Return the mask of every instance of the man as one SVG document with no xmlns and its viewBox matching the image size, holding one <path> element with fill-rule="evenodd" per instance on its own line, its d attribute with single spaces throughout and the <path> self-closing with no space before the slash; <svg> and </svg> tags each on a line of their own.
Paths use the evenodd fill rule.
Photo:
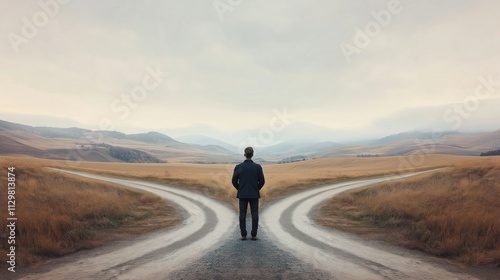
<svg viewBox="0 0 500 280">
<path fill-rule="evenodd" d="M 250 204 L 252 220 L 252 228 L 251 232 L 252 240 L 257 240 L 258 219 L 258 210 L 260 194 L 260 189 L 264 186 L 265 181 L 261 165 L 254 163 L 252 160 L 254 153 L 253 147 L 247 147 L 244 151 L 245 161 L 239 164 L 235 167 L 232 179 L 232 184 L 237 190 L 237 197 L 239 200 L 239 222 L 241 234 L 240 240 L 246 240 L 247 233 L 246 226 L 246 217 L 248 204 Z"/>
</svg>

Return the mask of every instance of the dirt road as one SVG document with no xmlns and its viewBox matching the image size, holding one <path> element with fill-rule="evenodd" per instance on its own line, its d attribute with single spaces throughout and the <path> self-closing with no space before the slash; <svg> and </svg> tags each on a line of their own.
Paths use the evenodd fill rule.
<svg viewBox="0 0 500 280">
<path fill-rule="evenodd" d="M 22 275 L 24 279 L 477 279 L 462 270 L 439 259 L 415 252 L 378 243 L 368 242 L 344 233 L 317 227 L 311 218 L 315 206 L 334 195 L 343 191 L 401 177 L 397 176 L 341 183 L 308 190 L 287 197 L 268 206 L 261 214 L 260 240 L 239 241 L 237 216 L 231 208 L 219 202 L 190 191 L 148 182 L 110 178 L 86 173 L 69 172 L 78 175 L 103 180 L 154 193 L 180 206 L 185 212 L 185 221 L 177 228 L 157 232 L 133 243 L 93 250 L 58 260 L 29 274 Z"/>
<path fill-rule="evenodd" d="M 185 190 L 148 182 L 110 178 L 92 174 L 64 171 L 69 173 L 111 182 L 125 186 L 150 192 L 160 196 L 180 206 L 185 212 L 185 219 L 181 225 L 171 230 L 153 235 L 148 238 L 109 252 L 88 256 L 84 254 L 73 260 L 71 256 L 59 260 L 49 271 L 28 275 L 21 279 L 168 279 L 169 273 L 202 256 L 209 250 L 226 238 L 236 218 L 235 212 L 225 205 L 196 193 Z"/>
<path fill-rule="evenodd" d="M 368 243 L 351 235 L 317 226 L 311 218 L 314 206 L 331 197 L 344 191 L 394 179 L 417 175 L 425 172 L 401 176 L 390 176 L 383 178 L 342 183 L 313 189 L 290 196 L 268 207 L 263 214 L 264 224 L 272 234 L 272 238 L 283 248 L 289 251 L 302 260 L 330 273 L 333 278 L 342 279 L 476 279 L 469 275 L 453 272 L 454 268 L 437 259 L 407 250 Z"/>
</svg>

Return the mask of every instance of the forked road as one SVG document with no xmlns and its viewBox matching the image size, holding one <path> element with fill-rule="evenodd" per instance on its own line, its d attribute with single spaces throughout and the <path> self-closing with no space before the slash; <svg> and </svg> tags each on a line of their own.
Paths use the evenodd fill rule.
<svg viewBox="0 0 500 280">
<path fill-rule="evenodd" d="M 103 180 L 154 193 L 182 207 L 185 211 L 186 218 L 181 226 L 154 234 L 127 246 L 77 255 L 60 260 L 22 279 L 476 279 L 436 259 L 406 250 L 380 245 L 375 245 L 343 233 L 324 229 L 316 226 L 310 216 L 315 205 L 343 191 L 389 180 L 415 175 L 421 173 L 341 183 L 312 189 L 289 196 L 268 206 L 261 214 L 261 226 L 258 241 L 240 241 L 236 213 L 224 204 L 190 191 L 149 182 L 111 178 L 80 172 L 68 172 L 73 174 Z"/>
</svg>

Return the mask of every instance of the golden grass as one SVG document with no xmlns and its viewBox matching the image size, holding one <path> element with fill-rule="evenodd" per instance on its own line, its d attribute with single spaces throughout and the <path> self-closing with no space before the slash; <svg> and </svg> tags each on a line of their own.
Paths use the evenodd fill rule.
<svg viewBox="0 0 500 280">
<path fill-rule="evenodd" d="M 262 206 L 289 193 L 317 186 L 358 178 L 364 178 L 433 168 L 452 165 L 453 163 L 471 159 L 472 157 L 443 155 L 426 155 L 423 160 L 416 156 L 368 158 L 340 158 L 318 159 L 285 164 L 263 165 L 266 183 L 261 192 L 262 197 L 261 202 Z M 213 198 L 229 203 L 236 211 L 237 207 L 236 191 L 230 181 L 235 164 L 192 164 L 182 163 L 144 164 L 89 162 L 80 162 L 32 159 L 44 165 L 66 169 L 79 170 L 121 177 L 126 177 L 158 182 L 191 189 Z"/>
<path fill-rule="evenodd" d="M 493 264 L 500 267 L 500 159 L 483 159 L 458 163 L 454 167 L 427 175 L 390 182 L 342 194 L 331 199 L 320 208 L 320 217 L 317 221 L 324 225 L 359 233 L 381 232 L 385 239 L 410 248 L 415 248 L 438 256 L 447 257 L 462 263 L 476 265 Z"/>
<path fill-rule="evenodd" d="M 107 233 L 109 228 L 114 229 L 118 225 L 126 232 L 141 232 L 155 226 L 160 227 L 175 223 L 178 219 L 171 216 L 173 209 L 166 206 L 161 199 L 148 195 L 113 186 L 102 182 L 59 173 L 41 168 L 45 166 L 85 171 L 121 177 L 126 177 L 158 182 L 191 189 L 230 204 L 237 210 L 236 191 L 230 183 L 234 164 L 185 164 L 179 163 L 145 164 L 87 162 L 78 162 L 8 157 L 0 161 L 0 167 L 14 165 L 20 173 L 18 179 L 19 188 L 24 188 L 18 193 L 19 205 L 19 221 L 23 221 L 24 226 L 21 230 L 31 251 L 21 253 L 25 263 L 30 263 L 48 255 L 61 255 L 83 248 L 87 248 L 102 242 L 104 236 L 112 236 Z M 266 179 L 266 184 L 261 192 L 262 196 L 262 205 L 295 191 L 345 180 L 363 177 L 371 177 L 448 166 L 471 159 L 471 157 L 440 155 L 428 155 L 418 162 L 410 156 L 377 158 L 344 158 L 320 159 L 284 164 L 263 166 Z M 5 230 L 5 219 L 2 215 L 2 235 Z M 6 208 L 5 201 L 0 201 L 0 209 Z M 411 162 L 413 165 L 401 165 L 402 162 Z M 6 246 L 6 242 L 2 241 L 2 246 Z M 6 255 L 1 251 L 2 259 Z M 6 186 L 2 185 L 2 193 Z"/>
<path fill-rule="evenodd" d="M 5 264 L 8 244 L 5 238 L 8 234 L 6 225 L 7 203 L 5 196 L 7 192 L 7 166 L 16 166 L 16 212 L 17 222 L 16 255 L 18 265 L 34 264 L 50 257 L 65 255 L 83 249 L 91 248 L 102 244 L 115 238 L 126 238 L 152 230 L 176 224 L 180 221 L 175 208 L 166 204 L 164 200 L 154 195 L 124 188 L 100 181 L 66 174 L 44 168 L 44 163 L 39 161 L 9 158 L 0 160 L 1 175 L 0 226 L 0 261 Z"/>
</svg>

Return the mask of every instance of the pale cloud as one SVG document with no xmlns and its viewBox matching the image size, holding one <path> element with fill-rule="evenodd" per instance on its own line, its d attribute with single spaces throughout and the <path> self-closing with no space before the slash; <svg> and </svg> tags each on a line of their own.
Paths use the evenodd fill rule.
<svg viewBox="0 0 500 280">
<path fill-rule="evenodd" d="M 407 108 L 441 108 L 447 104 L 460 102 L 473 93 L 480 76 L 492 75 L 495 81 L 499 80 L 500 38 L 497 21 L 500 4 L 494 1 L 400 1 L 403 8 L 401 13 L 393 15 L 389 24 L 348 62 L 339 46 L 341 42 L 351 43 L 356 30 L 374 20 L 371 12 L 386 9 L 389 1 L 244 1 L 225 14 L 222 22 L 210 1 L 150 1 L 142 3 L 131 1 L 73 1 L 66 5 L 26 44 L 21 44 L 17 55 L 12 49 L 6 34 L 21 31 L 23 17 L 29 18 L 41 9 L 36 2 L 6 2 L 1 8 L 0 33 L 3 39 L 0 49 L 0 70 L 2 101 L 9 105 L 0 109 L 4 114 L 31 114 L 70 118 L 90 129 L 99 129 L 101 119 L 109 119 L 121 132 L 160 129 L 164 131 L 204 124 L 228 133 L 243 128 L 264 128 L 273 116 L 273 110 L 285 107 L 296 115 L 296 120 L 334 129 L 376 128 L 379 122 L 397 115 L 399 120 L 392 130 L 419 128 L 415 115 L 399 114 Z M 123 118 L 112 108 L 114 103 L 126 96 L 148 75 L 147 67 L 159 67 L 170 74 Z M 493 111 L 488 111 L 492 121 L 500 116 Z M 478 113 L 481 123 L 489 119 Z M 423 126 L 429 127 L 433 119 L 427 120 Z"/>
</svg>

